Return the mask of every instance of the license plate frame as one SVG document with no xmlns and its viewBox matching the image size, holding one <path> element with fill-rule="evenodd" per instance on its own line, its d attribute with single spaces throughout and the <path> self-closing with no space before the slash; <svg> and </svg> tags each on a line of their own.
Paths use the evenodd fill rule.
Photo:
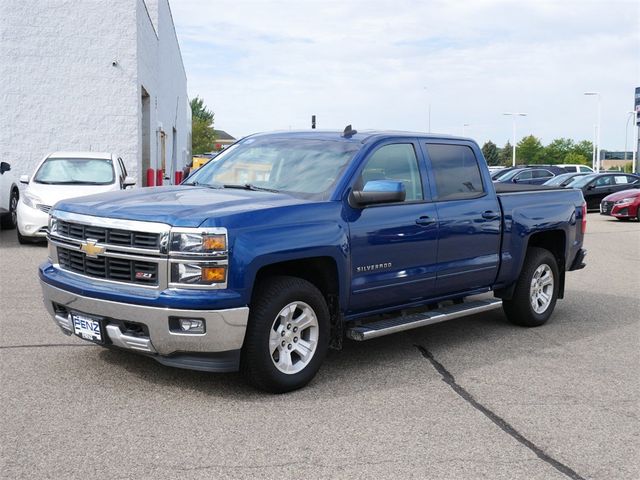
<svg viewBox="0 0 640 480">
<path fill-rule="evenodd" d="M 79 312 L 72 311 L 70 312 L 72 328 L 75 335 L 84 340 L 92 342 L 100 345 L 104 344 L 105 335 L 103 318 Z"/>
</svg>

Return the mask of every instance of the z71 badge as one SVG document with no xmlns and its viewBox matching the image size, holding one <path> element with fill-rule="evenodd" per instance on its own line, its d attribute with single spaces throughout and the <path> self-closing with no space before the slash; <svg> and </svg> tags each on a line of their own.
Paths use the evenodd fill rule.
<svg viewBox="0 0 640 480">
<path fill-rule="evenodd" d="M 385 262 L 387 263 L 383 263 L 363 266 L 357 266 L 356 269 L 356 273 L 360 273 L 373 271 L 377 270 L 391 268 L 393 263 L 389 262 Z"/>
</svg>

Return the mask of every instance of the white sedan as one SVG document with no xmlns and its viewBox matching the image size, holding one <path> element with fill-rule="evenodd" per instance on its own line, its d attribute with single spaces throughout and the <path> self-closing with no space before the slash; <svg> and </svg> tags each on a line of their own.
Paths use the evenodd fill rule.
<svg viewBox="0 0 640 480">
<path fill-rule="evenodd" d="M 38 165 L 32 178 L 24 174 L 19 181 L 27 186 L 20 198 L 17 209 L 17 231 L 19 243 L 23 243 L 46 237 L 49 211 L 55 203 L 61 200 L 123 189 L 135 185 L 136 179 L 128 176 L 122 159 L 110 153 L 92 152 L 56 152 L 46 156 Z"/>
</svg>

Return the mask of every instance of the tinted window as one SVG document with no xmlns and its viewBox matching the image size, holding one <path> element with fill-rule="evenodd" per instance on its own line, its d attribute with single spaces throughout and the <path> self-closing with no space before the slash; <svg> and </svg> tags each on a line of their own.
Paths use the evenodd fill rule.
<svg viewBox="0 0 640 480">
<path fill-rule="evenodd" d="M 517 175 L 517 180 L 527 180 L 531 179 L 533 174 L 531 170 L 526 170 Z"/>
<path fill-rule="evenodd" d="M 355 186 L 356 189 L 360 189 L 368 182 L 374 180 L 390 180 L 399 181 L 404 184 L 406 191 L 406 201 L 423 200 L 422 184 L 416 155 L 413 144 L 392 144 L 381 147 L 372 154 L 368 160 Z"/>
<path fill-rule="evenodd" d="M 480 171 L 477 160 L 471 148 L 463 145 L 449 145 L 427 144 L 427 150 L 431 161 L 436 183 L 437 196 L 439 200 L 449 200 L 478 197 L 484 192 Z"/>
<path fill-rule="evenodd" d="M 589 168 L 585 166 L 580 166 L 580 172 L 585 172 L 589 173 L 593 171 Z"/>
<path fill-rule="evenodd" d="M 545 170 L 539 169 L 541 170 L 534 170 L 532 173 L 533 178 L 546 178 L 551 177 L 554 175 L 552 173 L 546 170 Z"/>
<path fill-rule="evenodd" d="M 612 185 L 613 184 L 613 180 L 612 176 L 604 176 L 596 179 L 595 184 L 596 187 Z"/>
</svg>

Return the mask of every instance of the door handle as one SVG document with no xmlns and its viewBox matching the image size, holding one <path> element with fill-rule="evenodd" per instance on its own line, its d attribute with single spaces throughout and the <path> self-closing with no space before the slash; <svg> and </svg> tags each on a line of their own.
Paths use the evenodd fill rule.
<svg viewBox="0 0 640 480">
<path fill-rule="evenodd" d="M 489 220 L 499 219 L 499 214 L 495 212 L 491 211 L 486 211 L 482 213 L 482 218 Z"/>
<path fill-rule="evenodd" d="M 415 220 L 417 225 L 426 226 L 430 225 L 434 223 L 435 223 L 435 219 L 428 216 L 422 216 Z"/>
</svg>

